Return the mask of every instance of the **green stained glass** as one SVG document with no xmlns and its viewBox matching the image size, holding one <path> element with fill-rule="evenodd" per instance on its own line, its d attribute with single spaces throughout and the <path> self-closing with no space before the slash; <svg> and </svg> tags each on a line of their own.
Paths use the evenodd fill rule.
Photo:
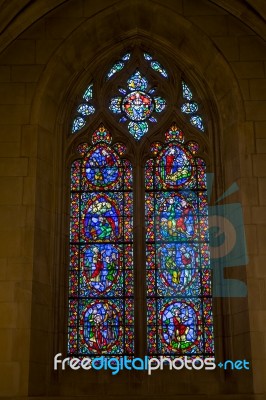
<svg viewBox="0 0 266 400">
<path fill-rule="evenodd" d="M 130 58 L 130 53 L 126 53 L 120 60 L 114 63 L 114 64 L 109 71 L 106 76 L 106 80 L 108 80 L 114 75 L 118 72 L 122 70 Z"/>
<path fill-rule="evenodd" d="M 69 355 L 81 358 L 85 356 L 96 357 L 102 355 L 120 356 L 125 355 L 132 355 L 134 351 L 134 325 L 133 270 L 133 222 L 132 167 L 129 161 L 120 157 L 126 150 L 126 146 L 118 142 L 115 149 L 111 146 L 112 136 L 102 124 L 92 135 L 93 146 L 83 142 L 78 148 L 81 158 L 72 162 L 71 173 L 70 236 L 69 251 L 69 266 L 68 351 Z"/>
<path fill-rule="evenodd" d="M 155 110 L 156 112 L 160 112 L 164 110 L 166 106 L 166 100 L 160 97 L 154 97 L 155 105 Z"/>
<path fill-rule="evenodd" d="M 84 98 L 87 102 L 91 100 L 92 100 L 93 92 L 93 84 L 90 84 L 86 90 L 83 95 L 83 100 Z"/>
<path fill-rule="evenodd" d="M 147 53 L 144 53 L 144 57 L 150 64 L 151 68 L 157 72 L 158 72 L 165 78 L 169 77 L 166 71 L 158 61 L 154 60 L 153 59 L 151 55 Z"/>
<path fill-rule="evenodd" d="M 147 322 L 148 354 L 153 355 L 200 357 L 213 356 L 214 350 L 213 323 L 211 288 L 210 254 L 208 240 L 208 210 L 206 184 L 206 166 L 203 160 L 193 157 L 199 149 L 198 143 L 191 141 L 184 145 L 184 134 L 174 123 L 166 133 L 166 145 L 156 141 L 150 146 L 153 157 L 146 162 L 145 175 L 146 192 L 145 197 L 146 253 Z"/>
<path fill-rule="evenodd" d="M 136 91 L 134 90 L 140 91 L 144 91 L 147 89 L 148 83 L 147 79 L 143 76 L 141 74 L 137 69 L 136 72 L 129 78 L 127 82 L 128 88 L 131 91 Z"/>
<path fill-rule="evenodd" d="M 148 129 L 148 124 L 145 122 L 136 122 L 130 121 L 128 127 L 129 131 L 133 136 L 134 138 L 138 140 L 147 133 Z"/>
<path fill-rule="evenodd" d="M 150 64 L 153 69 L 158 72 L 165 78 L 169 77 L 168 76 L 168 75 L 166 71 L 161 65 L 160 63 L 156 61 L 152 61 L 151 64 Z"/>
</svg>

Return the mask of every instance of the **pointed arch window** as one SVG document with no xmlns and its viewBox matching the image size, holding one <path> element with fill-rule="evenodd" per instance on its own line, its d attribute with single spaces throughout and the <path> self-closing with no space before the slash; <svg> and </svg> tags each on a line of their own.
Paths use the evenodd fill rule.
<svg viewBox="0 0 266 400">
<path fill-rule="evenodd" d="M 146 162 L 145 177 L 146 254 L 147 286 L 147 316 L 148 338 L 148 353 L 155 355 L 174 355 L 178 354 L 195 355 L 213 355 L 213 334 L 210 275 L 208 240 L 208 219 L 206 176 L 205 161 L 197 157 L 198 145 L 195 141 L 190 141 L 185 144 L 185 135 L 175 124 L 165 133 L 165 144 L 158 142 L 152 143 L 151 148 L 152 158 Z"/>
<path fill-rule="evenodd" d="M 149 355 L 167 355 L 210 356 L 214 351 L 210 261 L 208 238 L 208 213 L 205 160 L 200 156 L 200 141 L 196 141 L 197 135 L 206 135 L 206 128 L 200 103 L 185 79 L 179 73 L 179 89 L 174 87 L 170 69 L 147 52 L 138 52 L 137 56 L 129 52 L 118 58 L 99 80 L 106 98 L 94 91 L 94 84 L 90 83 L 77 106 L 72 126 L 72 133 L 86 139 L 82 144 L 77 139 L 77 150 L 79 157 L 72 163 L 71 172 L 69 302 L 68 354 L 78 356 L 108 355 L 117 356 L 134 354 L 134 340 L 145 342 L 146 338 L 135 337 L 134 326 L 141 320 L 135 311 L 139 300 L 146 304 L 147 341 L 145 346 Z M 117 127 L 109 132 L 102 123 L 93 131 L 89 124 L 96 124 L 99 119 L 108 125 L 110 121 Z M 162 127 L 170 118 L 179 120 L 185 129 L 180 129 L 179 124 L 173 122 L 165 134 Z M 147 290 L 134 299 L 134 291 L 139 283 Z M 134 220 L 138 221 L 140 235 L 133 235 Z M 177 94 L 174 101 L 168 94 L 175 89 Z M 142 259 L 138 252 L 145 247 Z"/>
<path fill-rule="evenodd" d="M 132 168 L 130 162 L 122 156 L 127 148 L 119 142 L 111 146 L 112 138 L 106 127 L 102 126 L 92 134 L 91 143 L 81 143 L 77 149 L 80 154 L 81 158 L 73 162 L 71 172 L 70 243 L 69 322 L 69 329 L 68 350 L 69 354 L 78 356 L 104 354 L 121 355 L 133 353 L 133 271 L 132 257 L 133 247 L 132 215 L 133 209 L 132 184 Z"/>
</svg>

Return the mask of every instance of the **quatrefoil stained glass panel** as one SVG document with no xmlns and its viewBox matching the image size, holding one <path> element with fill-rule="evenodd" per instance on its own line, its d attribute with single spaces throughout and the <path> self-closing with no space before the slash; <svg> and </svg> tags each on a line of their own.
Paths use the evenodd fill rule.
<svg viewBox="0 0 266 400">
<path fill-rule="evenodd" d="M 119 88 L 119 92 L 124 96 L 116 96 L 110 99 L 109 109 L 115 114 L 121 114 L 119 121 L 122 123 L 128 122 L 128 131 L 132 134 L 135 139 L 139 140 L 142 136 L 148 132 L 149 128 L 149 123 L 153 123 L 157 122 L 156 113 L 160 113 L 166 108 L 166 100 L 161 97 L 155 96 L 154 95 L 156 88 L 149 88 L 148 80 L 142 75 L 138 69 L 129 78 L 127 81 L 127 89 Z"/>
</svg>

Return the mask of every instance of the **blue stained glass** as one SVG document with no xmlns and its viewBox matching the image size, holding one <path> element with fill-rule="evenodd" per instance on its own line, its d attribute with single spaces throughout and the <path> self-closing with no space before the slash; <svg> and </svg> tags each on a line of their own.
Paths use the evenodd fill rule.
<svg viewBox="0 0 266 400">
<path fill-rule="evenodd" d="M 90 101 L 92 99 L 93 91 L 93 84 L 90 84 L 86 90 L 83 95 L 83 97 L 86 101 Z"/>
<path fill-rule="evenodd" d="M 109 80 L 113 75 L 122 70 L 127 62 L 130 58 L 130 53 L 126 53 L 120 60 L 115 63 L 114 64 L 108 73 L 107 72 L 106 80 Z"/>
<path fill-rule="evenodd" d="M 190 114 L 195 113 L 198 109 L 198 104 L 196 102 L 193 102 L 189 103 L 185 103 L 181 106 L 181 110 L 183 113 Z"/>
<path fill-rule="evenodd" d="M 198 128 L 199 130 L 204 131 L 204 127 L 202 118 L 201 117 L 196 115 L 197 116 L 192 116 L 190 119 L 191 124 Z"/>
<path fill-rule="evenodd" d="M 155 111 L 157 112 L 161 112 L 165 109 L 166 105 L 166 103 L 165 99 L 164 99 L 160 97 L 154 97 L 155 105 Z"/>
<path fill-rule="evenodd" d="M 138 140 L 139 139 L 146 133 L 147 133 L 148 129 L 148 124 L 145 122 L 135 122 L 131 121 L 128 126 L 129 131 L 133 136 L 134 138 Z"/>
<path fill-rule="evenodd" d="M 167 72 L 166 71 L 158 61 L 152 61 L 152 56 L 147 53 L 144 53 L 144 56 L 145 60 L 150 61 L 150 64 L 151 68 L 160 73 L 163 77 L 167 78 L 168 76 Z"/>
<path fill-rule="evenodd" d="M 89 182 L 92 186 L 105 187 L 113 187 L 118 181 L 120 177 L 119 162 L 118 155 L 108 147 L 103 144 L 98 144 L 88 155 L 86 159 L 85 168 L 86 176 Z"/>
<path fill-rule="evenodd" d="M 81 129 L 81 128 L 85 126 L 86 122 L 86 118 L 82 118 L 94 113 L 95 112 L 95 108 L 91 104 L 81 103 L 77 108 L 77 112 L 81 114 L 83 117 L 78 116 L 74 119 L 72 127 L 72 133 L 74 133 Z M 90 84 L 85 91 L 83 95 L 83 99 L 87 102 L 91 102 L 93 95 L 93 84 Z"/>
<path fill-rule="evenodd" d="M 122 88 L 119 88 L 119 92 L 125 95 L 126 94 L 126 90 Z"/>
<path fill-rule="evenodd" d="M 162 346 L 169 351 L 175 351 L 182 350 L 191 351 L 197 341 L 199 334 L 198 335 L 199 326 L 197 314 L 192 304 L 188 304 L 183 301 L 171 301 L 163 305 L 160 311 L 160 316 L 162 321 L 161 334 Z M 201 343 L 199 350 L 203 351 Z"/>
<path fill-rule="evenodd" d="M 104 126 L 100 125 L 98 129 L 92 133 L 92 140 L 93 146 L 83 143 L 79 144 L 77 149 L 82 157 L 72 163 L 71 174 L 70 236 L 69 255 L 69 307 L 68 330 L 68 355 L 82 358 L 87 355 L 96 356 L 107 354 L 111 354 L 115 356 L 132 355 L 134 350 L 134 310 L 133 287 L 133 219 L 132 166 L 128 160 L 119 158 L 126 152 L 126 146 L 122 143 L 117 143 L 111 148 L 112 137 Z"/>
<path fill-rule="evenodd" d="M 121 273 L 122 259 L 123 254 L 119 250 L 118 246 L 113 245 L 109 243 L 104 244 L 92 245 L 86 246 L 84 250 L 81 254 L 82 273 L 86 286 L 86 291 L 91 290 L 93 294 L 102 294 L 109 290 L 116 284 Z M 120 286 L 120 296 L 122 293 L 122 289 Z"/>
<path fill-rule="evenodd" d="M 86 104 L 82 104 L 77 108 L 77 112 L 78 112 L 85 116 L 93 114 L 95 112 L 95 108 L 93 106 Z"/>
<path fill-rule="evenodd" d="M 107 195 L 100 196 L 90 204 L 85 214 L 84 223 L 84 235 L 88 241 L 100 241 L 113 240 L 118 239 L 119 235 L 119 210 L 115 206 L 111 199 L 110 200 Z"/>
<path fill-rule="evenodd" d="M 157 232 L 156 237 L 160 240 L 168 241 L 168 240 L 181 242 L 185 242 L 194 239 L 197 232 L 197 217 L 194 205 L 190 198 L 189 200 L 185 199 L 185 196 L 168 196 L 162 197 L 158 202 L 156 209 L 156 213 L 158 216 L 158 221 Z"/>
<path fill-rule="evenodd" d="M 109 109 L 114 113 L 121 113 L 121 109 L 122 97 L 113 97 L 110 101 Z"/>
<path fill-rule="evenodd" d="M 131 55 L 129 54 L 131 53 L 126 53 L 122 58 L 123 61 L 128 61 L 129 60 Z"/>
<path fill-rule="evenodd" d="M 72 129 L 72 133 L 74 133 L 79 130 L 84 126 L 85 126 L 86 122 L 83 117 L 78 117 L 74 119 Z"/>
<path fill-rule="evenodd" d="M 182 82 L 182 88 L 183 94 L 183 98 L 190 101 L 191 99 L 192 101 L 193 95 L 191 91 L 187 85 L 183 80 Z"/>
<path fill-rule="evenodd" d="M 154 94 L 155 93 L 157 88 L 155 87 L 154 87 L 147 92 L 150 94 Z"/>
<path fill-rule="evenodd" d="M 163 77 L 167 78 L 168 76 L 167 72 L 166 71 L 161 65 L 160 63 L 156 61 L 152 61 L 151 63 L 151 67 L 156 71 L 160 73 Z"/>
<path fill-rule="evenodd" d="M 152 58 L 148 53 L 144 53 L 144 56 L 145 60 L 149 61 L 153 59 Z"/>
<path fill-rule="evenodd" d="M 147 93 L 148 84 L 148 80 L 137 70 L 131 75 L 127 81 L 127 88 L 130 92 L 127 91 L 120 87 L 118 89 L 123 96 L 113 97 L 110 102 L 109 109 L 116 114 L 121 113 L 123 114 L 119 120 L 119 122 L 131 121 L 128 125 L 128 130 L 136 139 L 140 139 L 148 130 L 149 126 L 145 120 L 149 120 L 151 122 L 157 122 L 157 118 L 152 115 L 154 111 L 160 113 L 166 106 L 166 101 L 160 97 L 153 97 L 152 94 L 156 91 L 156 87 L 151 88 Z"/>
<path fill-rule="evenodd" d="M 213 323 L 211 299 L 211 283 L 210 254 L 208 242 L 208 223 L 207 218 L 208 210 L 206 186 L 206 171 L 204 161 L 193 157 L 199 149 L 198 143 L 190 141 L 185 144 L 184 135 L 175 124 L 166 133 L 166 139 L 167 145 L 163 147 L 160 142 L 154 142 L 151 147 L 154 157 L 146 162 L 146 184 L 145 207 L 146 235 L 146 249 L 147 315 L 148 353 L 154 356 L 160 354 L 172 356 L 177 354 L 190 357 L 196 355 L 201 358 L 207 355 L 213 355 Z"/>
<path fill-rule="evenodd" d="M 125 62 L 119 61 L 116 63 L 115 63 L 108 73 L 107 76 L 107 80 L 111 78 L 114 74 L 123 69 L 125 64 L 123 63 Z"/>
<path fill-rule="evenodd" d="M 141 74 L 137 69 L 136 72 L 129 78 L 127 82 L 129 90 L 134 91 L 136 90 L 140 91 L 144 91 L 147 89 L 148 83 L 147 79 L 141 75 Z"/>
<path fill-rule="evenodd" d="M 119 122 L 123 123 L 127 121 L 127 118 L 124 116 L 120 118 L 119 121 Z"/>
</svg>

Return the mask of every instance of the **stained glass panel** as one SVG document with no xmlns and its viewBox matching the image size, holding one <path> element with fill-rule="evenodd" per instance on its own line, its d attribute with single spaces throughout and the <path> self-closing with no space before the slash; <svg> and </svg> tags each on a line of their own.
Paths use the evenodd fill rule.
<svg viewBox="0 0 266 400">
<path fill-rule="evenodd" d="M 77 109 L 77 111 L 81 114 L 85 116 L 93 114 L 95 112 L 95 108 L 91 105 L 85 104 L 81 104 Z"/>
<path fill-rule="evenodd" d="M 192 116 L 190 119 L 191 124 L 197 128 L 202 131 L 204 131 L 204 127 L 202 118 L 200 116 L 196 115 L 197 116 Z"/>
<path fill-rule="evenodd" d="M 128 125 L 129 132 L 133 135 L 132 136 L 138 140 L 147 133 L 148 129 L 148 124 L 145 122 L 135 122 L 131 121 Z"/>
<path fill-rule="evenodd" d="M 157 123 L 157 119 L 154 115 L 154 110 L 156 113 L 160 113 L 166 108 L 166 100 L 161 97 L 152 97 L 157 88 L 153 88 L 147 91 L 148 85 L 148 80 L 142 75 L 138 69 L 127 79 L 127 91 L 123 88 L 119 87 L 119 92 L 123 94 L 123 97 L 120 96 L 112 97 L 109 104 L 109 109 L 115 114 L 123 114 L 118 121 L 123 123 L 129 120 L 128 127 L 129 133 L 132 134 L 135 139 L 138 140 L 148 132 L 149 126 L 147 120 L 153 123 Z"/>
<path fill-rule="evenodd" d="M 79 116 L 76 116 L 73 122 L 72 127 L 72 133 L 76 133 L 78 131 L 86 125 L 86 118 L 90 115 L 94 114 L 95 112 L 95 108 L 92 104 L 88 104 L 91 102 L 93 95 L 93 84 L 90 84 L 85 91 L 82 97 L 83 99 L 82 101 L 86 100 L 86 104 L 84 102 L 77 107 L 76 112 L 80 114 Z"/>
<path fill-rule="evenodd" d="M 97 130 L 93 132 L 92 139 L 92 143 L 95 144 L 100 142 L 104 142 L 105 143 L 110 144 L 112 140 L 111 136 L 108 130 L 102 125 L 100 125 L 100 126 Z"/>
<path fill-rule="evenodd" d="M 117 144 L 113 144 L 115 145 L 113 146 L 115 150 L 116 150 L 119 155 L 123 155 L 126 151 L 127 150 L 125 145 L 122 143 L 115 143 Z"/>
<path fill-rule="evenodd" d="M 125 113 L 130 120 L 135 121 L 140 121 L 144 120 L 148 117 L 149 117 L 153 110 L 153 103 L 151 97 L 143 92 L 139 91 L 135 91 L 131 93 L 130 93 L 125 97 L 123 101 L 122 108 Z"/>
<path fill-rule="evenodd" d="M 83 127 L 85 126 L 86 122 L 84 118 L 80 117 L 76 117 L 73 122 L 72 129 L 72 133 L 74 133 L 79 130 Z"/>
<path fill-rule="evenodd" d="M 199 108 L 198 104 L 194 101 L 192 101 L 193 97 L 192 91 L 184 81 L 182 81 L 182 90 L 183 98 L 188 101 L 181 105 L 181 112 L 182 112 L 189 115 L 190 114 L 195 114 L 199 109 Z M 188 117 L 191 124 L 203 132 L 205 131 L 202 117 L 198 115 L 193 115 Z"/>
<path fill-rule="evenodd" d="M 194 113 L 198 110 L 198 106 L 196 102 L 192 102 L 188 103 L 184 103 L 181 107 L 181 111 L 184 113 L 189 114 Z"/>
<path fill-rule="evenodd" d="M 190 101 L 191 99 L 192 101 L 193 95 L 190 89 L 187 84 L 183 81 L 182 82 L 183 98 Z"/>
<path fill-rule="evenodd" d="M 166 102 L 165 99 L 164 99 L 160 97 L 154 97 L 155 105 L 155 110 L 156 112 L 160 112 L 164 110 L 166 106 Z"/>
<path fill-rule="evenodd" d="M 112 137 L 103 125 L 92 134 L 93 146 L 83 143 L 78 146 L 78 151 L 82 158 L 73 162 L 71 170 L 71 189 L 69 267 L 69 304 L 68 353 L 73 356 L 81 357 L 86 355 L 95 356 L 103 354 L 117 355 L 130 354 L 134 353 L 133 336 L 133 210 L 132 183 L 132 167 L 129 161 L 125 159 L 120 159 L 120 155 L 125 153 L 127 147 L 121 143 L 111 146 Z"/>
<path fill-rule="evenodd" d="M 158 72 L 164 77 L 167 78 L 168 76 L 166 70 L 162 67 L 160 63 L 156 61 L 152 61 L 151 64 L 150 64 L 153 69 Z"/>
<path fill-rule="evenodd" d="M 153 59 L 151 55 L 147 53 L 144 53 L 144 59 L 150 62 L 150 64 L 151 68 L 158 72 L 165 78 L 169 77 L 166 71 L 158 61 L 154 60 Z"/>
<path fill-rule="evenodd" d="M 162 148 L 162 144 L 159 142 L 153 142 L 150 147 L 150 151 L 155 155 L 157 155 L 160 151 Z"/>
<path fill-rule="evenodd" d="M 123 69 L 124 65 L 125 64 L 121 61 L 120 61 L 116 63 L 115 63 L 108 73 L 107 75 L 107 79 L 110 79 L 114 74 Z"/>
<path fill-rule="evenodd" d="M 91 99 L 92 101 L 93 89 L 93 84 L 90 84 L 86 90 L 83 95 L 83 99 L 85 99 L 88 103 Z"/>
<path fill-rule="evenodd" d="M 109 109 L 114 113 L 121 113 L 121 109 L 122 97 L 113 97 L 110 101 Z"/>
<path fill-rule="evenodd" d="M 152 56 L 147 53 L 144 53 L 144 56 L 145 60 L 149 61 L 152 60 Z"/>
<path fill-rule="evenodd" d="M 129 90 L 132 91 L 138 90 L 139 91 L 144 91 L 147 89 L 148 83 L 147 79 L 143 76 L 141 74 L 137 69 L 136 72 L 129 78 L 127 82 Z"/>
<path fill-rule="evenodd" d="M 109 71 L 106 76 L 106 80 L 108 80 L 114 75 L 118 72 L 122 70 L 127 62 L 130 58 L 130 53 L 126 53 L 120 60 L 114 63 L 114 64 Z"/>
<path fill-rule="evenodd" d="M 158 142 L 151 143 L 151 152 L 153 157 L 146 162 L 145 173 L 145 184 L 146 188 L 145 201 L 146 251 L 147 318 L 148 353 L 152 355 L 164 355 L 211 356 L 214 351 L 212 327 L 213 323 L 211 299 L 211 279 L 208 230 L 208 213 L 206 183 L 206 168 L 203 160 L 195 157 L 199 149 L 198 143 L 191 141 L 184 145 L 184 133 L 174 125 L 166 133 L 166 146 Z"/>
</svg>

